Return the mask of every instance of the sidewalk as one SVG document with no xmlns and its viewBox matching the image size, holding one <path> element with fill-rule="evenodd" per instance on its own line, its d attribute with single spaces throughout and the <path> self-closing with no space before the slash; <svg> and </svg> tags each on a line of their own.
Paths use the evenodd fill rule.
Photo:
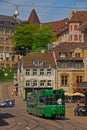
<svg viewBox="0 0 87 130">
<path fill-rule="evenodd" d="M 11 83 L 8 89 L 9 95 L 9 97 L 15 99 L 16 104 L 18 104 L 19 105 L 20 103 L 20 106 L 24 104 L 25 104 L 25 100 L 24 102 L 19 96 L 14 93 L 12 96 L 12 92 L 14 88 L 15 90 L 15 87 L 13 83 Z"/>
<path fill-rule="evenodd" d="M 20 98 L 17 94 L 17 97 L 15 93 L 12 97 L 12 93 L 13 89 L 15 89 L 14 83 L 13 82 L 9 82 L 5 83 L 7 82 L 3 82 L 1 83 L 0 84 L 0 102 L 2 99 L 2 89 L 3 85 L 5 85 L 6 83 L 8 90 L 9 98 L 14 99 L 15 99 L 16 104 L 20 105 L 19 104 L 21 105 L 26 104 L 24 103 L 26 102 L 21 99 Z"/>
</svg>

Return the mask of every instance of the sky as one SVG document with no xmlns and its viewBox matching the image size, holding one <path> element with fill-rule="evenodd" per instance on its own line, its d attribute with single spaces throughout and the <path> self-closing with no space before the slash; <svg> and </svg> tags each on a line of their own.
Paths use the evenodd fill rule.
<svg viewBox="0 0 87 130">
<path fill-rule="evenodd" d="M 87 0 L 0 0 L 0 14 L 9 16 L 13 16 L 14 12 L 14 11 L 17 5 L 19 11 L 19 15 L 18 18 L 22 20 L 27 20 L 33 8 L 35 9 L 41 23 L 55 21 L 61 20 L 65 18 L 69 18 L 70 16 L 70 10 L 74 9 L 79 10 L 87 10 Z"/>
</svg>

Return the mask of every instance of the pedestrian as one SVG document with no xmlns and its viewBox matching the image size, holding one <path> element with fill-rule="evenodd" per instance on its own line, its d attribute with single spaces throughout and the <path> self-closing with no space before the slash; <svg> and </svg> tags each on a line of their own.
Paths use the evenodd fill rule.
<svg viewBox="0 0 87 130">
<path fill-rule="evenodd" d="M 78 107 L 80 105 L 80 101 L 78 99 L 77 104 Z"/>
<path fill-rule="evenodd" d="M 11 94 L 13 97 L 14 95 L 13 90 Z"/>
</svg>

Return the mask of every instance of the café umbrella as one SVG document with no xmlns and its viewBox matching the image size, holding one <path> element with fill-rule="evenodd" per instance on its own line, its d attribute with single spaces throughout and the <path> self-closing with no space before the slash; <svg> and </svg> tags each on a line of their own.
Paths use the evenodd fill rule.
<svg viewBox="0 0 87 130">
<path fill-rule="evenodd" d="M 79 92 L 75 92 L 77 93 L 73 93 L 72 96 L 79 96 L 84 97 L 84 94 Z"/>
</svg>

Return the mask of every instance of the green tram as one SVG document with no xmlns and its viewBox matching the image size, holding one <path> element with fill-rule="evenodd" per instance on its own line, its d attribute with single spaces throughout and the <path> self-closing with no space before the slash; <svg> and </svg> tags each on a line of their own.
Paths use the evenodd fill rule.
<svg viewBox="0 0 87 130">
<path fill-rule="evenodd" d="M 49 89 L 51 90 L 47 89 L 42 89 L 44 90 L 40 90 L 36 93 L 31 93 L 28 99 L 27 100 L 27 112 L 30 114 L 38 116 L 42 116 L 52 118 L 50 117 L 54 117 L 58 118 L 56 117 L 64 118 L 65 116 L 65 98 L 64 91 L 63 89 L 57 90 Z"/>
</svg>

